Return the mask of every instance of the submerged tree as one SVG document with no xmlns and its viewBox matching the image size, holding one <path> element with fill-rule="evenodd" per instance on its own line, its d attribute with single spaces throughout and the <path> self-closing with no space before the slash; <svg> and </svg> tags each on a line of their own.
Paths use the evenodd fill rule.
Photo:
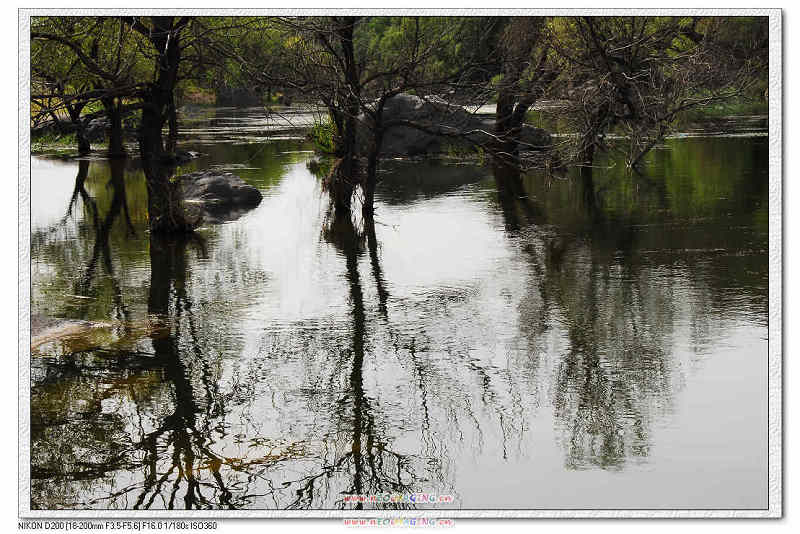
<svg viewBox="0 0 800 534">
<path fill-rule="evenodd" d="M 319 101 L 325 106 L 329 118 L 332 149 L 337 161 L 326 181 L 337 211 L 349 212 L 353 193 L 360 187 L 363 194 L 362 210 L 365 217 L 371 217 L 374 210 L 374 194 L 378 178 L 377 172 L 384 138 L 390 129 L 404 127 L 427 131 L 438 130 L 438 125 L 386 118 L 385 112 L 393 98 L 402 93 L 412 93 L 425 100 L 435 102 L 446 113 L 451 103 L 446 97 L 464 96 L 468 89 L 476 86 L 473 76 L 480 64 L 478 57 L 454 61 L 458 55 L 468 56 L 461 47 L 460 37 L 466 33 L 463 20 L 455 18 L 393 17 L 311 17 L 298 19 L 278 19 L 275 25 L 284 31 L 285 53 L 290 59 L 283 63 L 281 72 L 268 73 L 266 77 Z"/>
<path fill-rule="evenodd" d="M 336 211 L 350 214 L 353 195 L 362 194 L 362 215 L 372 218 L 381 157 L 390 136 L 410 130 L 438 136 L 457 146 L 477 146 L 505 164 L 521 167 L 520 151 L 542 147 L 525 140 L 529 111 L 544 98 L 559 98 L 557 120 L 575 134 L 572 161 L 591 166 L 599 149 L 622 148 L 627 165 L 633 167 L 670 132 L 677 118 L 688 110 L 737 97 L 763 87 L 767 37 L 765 18 L 627 17 L 368 17 L 346 16 L 277 18 L 265 17 L 118 16 L 114 17 L 38 17 L 32 23 L 34 121 L 70 119 L 82 155 L 90 150 L 86 126 L 99 113 L 107 116 L 110 127 L 109 154 L 123 155 L 122 118 L 127 111 L 142 109 L 138 140 L 153 199 L 153 231 L 184 231 L 194 226 L 183 213 L 172 173 L 154 166 L 175 163 L 178 131 L 177 98 L 182 80 L 211 85 L 239 84 L 254 90 L 279 88 L 303 95 L 313 105 L 322 104 L 327 118 L 315 131 L 337 159 L 325 181 Z M 434 110 L 423 119 L 398 118 L 392 107 L 422 105 Z M 477 119 L 466 110 L 496 98 L 496 121 Z M 447 122 L 464 116 L 459 129 Z M 626 140 L 608 143 L 611 135 Z"/>
<path fill-rule="evenodd" d="M 158 233 L 181 233 L 191 231 L 199 221 L 199 217 L 190 215 L 183 199 L 181 182 L 175 178 L 174 166 L 178 127 L 175 92 L 181 74 L 180 70 L 185 49 L 193 43 L 186 38 L 194 19 L 190 17 L 154 16 L 150 17 L 122 17 L 123 22 L 140 35 L 147 44 L 145 54 L 152 60 L 153 72 L 151 81 L 147 82 L 141 94 L 142 112 L 138 138 L 140 154 L 147 179 L 148 197 L 148 209 L 151 231 Z M 167 140 L 162 136 L 165 124 L 168 129 Z"/>
<path fill-rule="evenodd" d="M 573 17 L 553 19 L 554 46 L 569 68 L 569 90 L 563 95 L 568 105 L 559 111 L 559 116 L 567 120 L 578 133 L 576 156 L 579 163 L 591 166 L 598 149 L 608 151 L 607 134 L 617 133 L 626 137 L 624 156 L 628 166 L 637 167 L 644 155 L 668 134 L 676 118 L 685 111 L 742 96 L 755 79 L 756 65 L 747 62 L 729 63 L 715 44 L 719 19 L 700 20 L 696 18 L 631 16 L 627 17 Z"/>
</svg>

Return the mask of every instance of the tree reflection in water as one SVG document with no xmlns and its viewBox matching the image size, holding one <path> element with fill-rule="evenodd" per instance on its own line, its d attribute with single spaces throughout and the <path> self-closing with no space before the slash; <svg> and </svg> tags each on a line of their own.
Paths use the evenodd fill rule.
<svg viewBox="0 0 800 534">
<path fill-rule="evenodd" d="M 413 295 L 395 279 L 396 266 L 381 259 L 390 240 L 374 222 L 332 218 L 323 223 L 319 245 L 330 270 L 340 273 L 346 306 L 309 319 L 266 320 L 243 329 L 236 323 L 242 315 L 220 313 L 219 302 L 251 297 L 246 283 L 229 283 L 225 276 L 245 278 L 228 259 L 241 249 L 220 251 L 194 233 L 171 239 L 151 234 L 144 249 L 140 301 L 116 258 L 120 239 L 145 239 L 143 216 L 130 218 L 124 169 L 111 162 L 106 211 L 88 176 L 89 162 L 81 162 L 67 210 L 68 218 L 82 201 L 87 247 L 70 290 L 82 297 L 96 296 L 102 283 L 111 285 L 106 311 L 123 325 L 145 321 L 148 332 L 122 351 L 86 350 L 37 362 L 32 388 L 32 507 L 45 509 L 74 508 L 150 509 L 159 508 L 398 508 L 409 503 L 349 503 L 344 495 L 425 492 L 458 494 L 460 478 L 475 459 L 518 465 L 537 460 L 530 436 L 536 431 L 550 439 L 550 429 L 531 429 L 545 409 L 554 415 L 555 435 L 567 468 L 620 470 L 649 456 L 655 428 L 670 410 L 683 370 L 670 352 L 682 318 L 701 336 L 717 290 L 704 280 L 692 296 L 698 308 L 685 314 L 670 277 L 654 276 L 654 270 L 680 270 L 642 257 L 643 242 L 634 220 L 616 220 L 590 169 L 570 178 L 557 210 L 547 201 L 546 178 L 523 176 L 509 168 L 493 168 L 494 196 L 470 201 L 490 204 L 513 268 L 520 270 L 496 286 L 482 279 L 427 288 Z M 458 181 L 447 174 L 440 197 L 409 191 L 393 205 L 402 209 L 458 192 Z M 490 311 L 475 310 L 489 298 L 501 303 Z M 649 188 L 647 194 L 664 198 L 664 190 Z M 484 316 L 505 326 L 481 324 Z M 482 178 L 471 177 L 468 184 L 477 188 Z M 77 309 L 76 317 L 89 317 L 87 309 Z"/>
<path fill-rule="evenodd" d="M 363 293 L 358 265 L 358 261 L 364 249 L 365 241 L 369 243 L 370 261 L 379 290 L 380 306 L 385 316 L 387 292 L 383 288 L 373 221 L 365 222 L 363 232 L 358 232 L 349 216 L 333 216 L 323 229 L 323 238 L 344 256 L 346 263 L 346 276 L 351 304 L 352 326 L 351 346 L 344 352 L 341 369 L 347 369 L 349 360 L 349 373 L 345 392 L 336 402 L 337 433 L 334 457 L 328 460 L 320 473 L 306 477 L 297 483 L 296 498 L 288 508 L 313 508 L 322 496 L 315 484 L 320 477 L 344 476 L 348 478 L 343 495 L 375 495 L 385 493 L 411 493 L 419 486 L 419 479 L 408 456 L 394 451 L 381 434 L 376 421 L 376 410 L 365 392 L 364 379 L 366 323 Z M 403 508 L 408 506 L 402 503 L 385 503 L 385 507 Z M 336 500 L 337 507 L 351 507 L 342 500 Z M 357 509 L 363 508 L 362 502 L 351 505 Z"/>
<path fill-rule="evenodd" d="M 395 327 L 388 311 L 390 295 L 382 269 L 375 223 L 334 217 L 325 223 L 321 237 L 343 256 L 350 307 L 349 343 L 330 361 L 319 363 L 327 378 L 331 417 L 319 431 L 325 437 L 322 446 L 309 450 L 302 442 L 257 459 L 233 458 L 217 451 L 230 439 L 227 420 L 235 411 L 247 420 L 247 433 L 256 433 L 257 415 L 246 415 L 258 384 L 241 385 L 222 393 L 219 367 L 195 320 L 193 303 L 187 288 L 190 270 L 187 255 L 192 248 L 199 259 L 207 257 L 204 241 L 195 234 L 174 238 L 150 235 L 150 274 L 147 312 L 150 317 L 152 356 L 125 364 L 126 373 L 105 391 L 95 390 L 96 417 L 108 420 L 107 439 L 116 445 L 112 457 L 100 442 L 87 442 L 85 436 L 73 435 L 74 462 L 65 462 L 58 475 L 63 480 L 92 480 L 113 490 L 106 493 L 89 490 L 90 500 L 58 503 L 68 507 L 151 508 L 246 508 L 269 501 L 282 508 L 410 507 L 410 503 L 345 503 L 344 495 L 406 494 L 423 491 L 454 494 L 446 444 L 473 439 L 476 454 L 496 432 L 486 427 L 485 409 L 493 411 L 504 459 L 509 457 L 512 441 L 522 442 L 528 413 L 525 386 L 508 370 L 497 369 L 449 346 L 445 368 L 428 361 L 436 341 L 420 331 L 410 335 Z M 555 313 L 568 324 L 570 345 L 559 370 L 555 401 L 557 420 L 567 431 L 569 463 L 575 466 L 599 457 L 601 466 L 618 465 L 627 453 L 620 430 L 633 402 L 620 387 L 640 387 L 643 368 L 619 379 L 605 369 L 599 351 L 608 332 L 595 324 L 602 319 L 594 296 L 599 289 L 594 275 L 586 278 L 579 264 L 568 263 L 572 250 L 585 254 L 579 239 L 572 242 L 529 231 L 543 222 L 542 209 L 529 199 L 519 175 L 502 168 L 496 172 L 499 199 L 508 235 L 525 238 L 536 283 L 530 289 L 540 293 L 544 304 L 527 327 L 532 338 L 542 335 Z M 365 383 L 365 369 L 378 353 L 369 343 L 371 329 L 390 340 L 391 355 L 406 363 L 413 379 L 409 387 L 419 399 L 419 412 L 408 417 L 420 423 L 418 449 L 397 449 L 389 429 L 397 414 L 387 413 Z M 115 193 L 107 216 L 97 226 L 97 238 L 87 274 L 99 256 L 109 257 L 107 233 L 117 214 L 125 212 L 124 180 L 114 178 Z M 364 285 L 358 262 L 365 257 L 376 290 L 377 322 L 367 318 Z M 103 414 L 103 401 L 127 390 L 126 410 Z M 76 449 L 91 450 L 99 471 L 91 475 Z M 635 419 L 640 450 L 645 450 L 645 420 Z M 292 479 L 289 465 L 304 465 L 301 476 Z M 85 385 L 92 379 L 78 365 L 79 382 Z M 590 285 L 579 292 L 562 288 L 579 286 L 586 279 Z M 81 398 L 74 381 L 69 394 Z M 325 343 L 326 360 L 331 360 L 330 343 Z M 51 449 L 39 435 L 39 449 Z M 237 383 L 252 382 L 255 377 L 246 375 Z M 478 383 L 477 397 L 467 384 Z M 291 350 L 285 343 L 278 350 Z"/>
<path fill-rule="evenodd" d="M 79 295 L 89 295 L 98 261 L 102 258 L 102 265 L 111 284 L 115 307 L 112 317 L 121 321 L 130 321 L 131 317 L 123 301 L 122 291 L 118 278 L 115 274 L 109 240 L 111 230 L 119 216 L 123 214 L 126 231 L 128 236 L 135 237 L 135 233 L 128 210 L 125 183 L 124 160 L 115 159 L 109 161 L 110 171 L 110 179 L 106 186 L 113 191 L 111 201 L 105 216 L 102 221 L 98 220 L 96 204 L 84 189 L 84 183 L 88 169 L 88 161 L 80 161 L 81 170 L 86 163 L 85 171 L 80 171 L 76 180 L 76 194 L 79 190 L 87 208 L 92 205 L 90 210 L 95 232 L 95 236 L 92 254 L 82 275 L 79 279 L 75 291 Z M 68 210 L 68 216 L 71 212 L 77 195 L 73 194 Z"/>
<path fill-rule="evenodd" d="M 282 462 L 296 460 L 304 454 L 301 448 L 286 447 L 272 455 L 250 461 L 226 457 L 214 451 L 218 441 L 227 439 L 225 420 L 231 413 L 228 399 L 242 406 L 248 403 L 236 390 L 221 393 L 219 372 L 210 361 L 209 344 L 199 335 L 187 286 L 189 249 L 195 248 L 198 258 L 207 257 L 204 241 L 196 233 L 178 237 L 150 236 L 150 277 L 147 304 L 152 352 L 137 351 L 151 356 L 135 360 L 123 357 L 114 363 L 92 351 L 71 354 L 70 369 L 34 385 L 33 413 L 54 415 L 66 407 L 67 421 L 44 417 L 34 423 L 33 508 L 89 507 L 146 509 L 155 508 L 246 508 L 271 496 L 285 508 L 313 508 L 329 502 L 338 507 L 364 507 L 343 502 L 342 494 L 410 493 L 421 487 L 410 458 L 391 449 L 376 422 L 376 411 L 365 391 L 363 372 L 365 356 L 366 319 L 357 262 L 365 248 L 369 251 L 372 272 L 379 289 L 379 306 L 385 315 L 387 293 L 383 285 L 374 225 L 359 233 L 349 221 L 340 220 L 324 230 L 325 239 L 345 256 L 352 317 L 351 346 L 344 351 L 336 373 L 345 369 L 349 386 L 335 402 L 335 440 L 324 448 L 334 455 L 321 454 L 319 472 L 292 481 L 291 476 L 272 488 L 273 469 Z M 85 290 L 91 283 L 99 257 L 113 279 L 107 235 L 118 215 L 126 211 L 123 179 L 115 172 L 111 183 L 115 190 L 107 216 L 96 225 L 96 240 L 92 256 L 81 280 Z M 346 488 L 333 494 L 322 493 L 320 479 L 340 478 L 341 482 L 324 486 Z M 75 417 L 85 422 L 63 439 L 66 424 L 75 425 Z M 107 412 L 109 399 L 122 403 L 126 409 Z M 105 420 L 103 435 L 97 439 L 96 420 Z M 87 402 L 94 408 L 89 412 L 69 408 Z M 403 508 L 409 504 L 389 502 L 380 506 Z M 59 462 L 51 455 L 58 451 L 63 460 L 65 451 L 68 460 Z M 91 432 L 85 432 L 88 421 L 95 421 Z M 293 499 L 283 498 L 289 490 Z M 40 502 L 36 496 L 49 496 Z"/>
<path fill-rule="evenodd" d="M 576 188 L 576 209 L 585 221 L 581 232 L 563 231 L 548 234 L 542 209 L 533 202 L 518 173 L 512 169 L 494 167 L 498 198 L 508 234 L 513 238 L 521 234 L 537 283 L 535 288 L 544 304 L 535 312 L 535 326 L 528 331 L 536 339 L 554 324 L 564 325 L 566 345 L 557 361 L 552 401 L 568 468 L 579 469 L 595 466 L 607 469 L 620 469 L 626 461 L 647 455 L 651 445 L 649 436 L 653 420 L 667 410 L 673 394 L 667 355 L 664 350 L 673 331 L 672 298 L 669 288 L 646 285 L 635 255 L 634 235 L 629 225 L 616 226 L 606 219 L 598 203 L 591 168 L 582 168 L 573 182 Z"/>
</svg>

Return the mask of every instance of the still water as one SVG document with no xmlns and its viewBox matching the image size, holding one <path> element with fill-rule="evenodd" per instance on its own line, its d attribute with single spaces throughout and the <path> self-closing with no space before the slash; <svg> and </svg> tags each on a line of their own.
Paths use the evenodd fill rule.
<svg viewBox="0 0 800 534">
<path fill-rule="evenodd" d="M 767 496 L 768 149 L 762 119 L 744 118 L 736 135 L 681 135 L 650 154 L 642 177 L 604 161 L 589 174 L 502 176 L 490 167 L 451 161 L 391 161 L 382 166 L 374 233 L 331 221 L 319 179 L 309 171 L 310 147 L 289 130 L 265 127 L 256 115 L 221 109 L 185 119 L 183 147 L 204 154 L 178 172 L 214 167 L 232 171 L 263 192 L 262 205 L 235 221 L 201 228 L 194 237 L 169 240 L 148 235 L 146 180 L 137 162 L 81 161 L 32 157 L 31 236 L 32 314 L 35 323 L 58 318 L 96 322 L 94 329 L 37 346 L 31 362 L 31 506 L 43 509 L 132 509 L 547 508 L 766 508 Z M 441 503 L 350 503 L 345 495 L 412 494 L 446 496 Z"/>
</svg>

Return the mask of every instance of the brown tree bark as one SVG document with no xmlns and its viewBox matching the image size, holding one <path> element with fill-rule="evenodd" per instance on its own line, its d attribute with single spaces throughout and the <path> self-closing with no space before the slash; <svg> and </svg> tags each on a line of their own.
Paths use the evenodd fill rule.
<svg viewBox="0 0 800 534">
<path fill-rule="evenodd" d="M 190 215 L 183 201 L 182 187 L 179 180 L 173 180 L 175 168 L 153 161 L 143 161 L 143 168 L 145 172 L 148 195 L 148 214 L 150 231 L 154 234 L 172 234 L 192 232 L 199 222 L 199 217 Z"/>
</svg>

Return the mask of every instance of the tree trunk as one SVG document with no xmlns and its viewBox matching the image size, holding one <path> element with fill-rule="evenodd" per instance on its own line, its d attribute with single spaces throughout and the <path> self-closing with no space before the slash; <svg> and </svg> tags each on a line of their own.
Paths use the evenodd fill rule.
<svg viewBox="0 0 800 534">
<path fill-rule="evenodd" d="M 366 174 L 364 178 L 363 188 L 364 190 L 364 197 L 362 207 L 362 214 L 365 220 L 371 220 L 374 214 L 374 196 L 377 184 L 377 173 L 379 158 L 382 142 L 383 133 L 381 124 L 377 123 L 375 127 L 372 144 L 368 158 Z M 381 110 L 377 111 L 379 121 Z"/>
<path fill-rule="evenodd" d="M 91 144 L 86 134 L 85 127 L 80 123 L 76 132 L 76 136 L 78 148 L 78 155 L 88 155 L 91 151 Z"/>
<path fill-rule="evenodd" d="M 184 203 L 182 189 L 180 181 L 172 179 L 174 174 L 174 167 L 169 167 L 154 161 L 143 161 L 143 168 L 145 172 L 148 194 L 148 214 L 150 231 L 154 234 L 164 234 L 187 233 L 192 232 L 199 222 L 199 216 L 194 216 L 187 212 L 187 207 Z"/>
<path fill-rule="evenodd" d="M 493 151 L 495 158 L 505 164 L 513 164 L 517 162 L 519 154 L 519 150 L 517 140 L 514 132 L 518 129 L 515 124 L 515 96 L 513 92 L 508 90 L 499 90 L 496 109 L 495 134 L 496 138 L 493 144 Z"/>
<path fill-rule="evenodd" d="M 336 211 L 349 212 L 351 205 L 351 198 L 355 188 L 359 172 L 356 151 L 356 144 L 355 121 L 345 117 L 344 124 L 344 130 L 341 137 L 342 144 L 338 151 L 341 158 L 329 182 L 329 187 Z"/>
<path fill-rule="evenodd" d="M 164 150 L 163 146 L 162 133 L 163 119 L 160 110 L 160 106 L 155 95 L 148 95 L 148 96 L 142 108 L 141 122 L 138 137 L 141 160 L 150 160 L 155 161 L 162 157 Z"/>
<path fill-rule="evenodd" d="M 108 156 L 111 158 L 121 158 L 126 156 L 123 140 L 122 117 L 121 108 L 121 102 L 119 98 L 104 98 L 102 101 L 109 123 L 109 133 Z"/>
<path fill-rule="evenodd" d="M 157 55 L 155 80 L 148 85 L 142 96 L 142 108 L 141 123 L 138 135 L 139 147 L 148 190 L 148 215 L 151 234 L 185 233 L 193 231 L 201 217 L 187 213 L 187 206 L 183 203 L 181 181 L 173 180 L 174 168 L 162 164 L 171 159 L 166 155 L 162 131 L 165 124 L 169 119 L 170 135 L 166 148 L 170 151 L 174 150 L 174 143 L 177 132 L 177 123 L 175 112 L 174 94 L 177 83 L 181 51 L 180 34 L 190 19 L 186 17 L 162 16 L 151 16 L 149 28 L 140 19 L 132 17 L 123 18 L 131 27 L 148 39 Z"/>
<path fill-rule="evenodd" d="M 169 153 L 174 153 L 177 145 L 178 125 L 175 101 L 174 94 L 170 93 L 167 112 L 168 116 L 168 134 L 166 146 L 166 151 Z"/>
<path fill-rule="evenodd" d="M 578 155 L 580 164 L 587 166 L 592 166 L 598 147 L 604 148 L 602 143 L 604 134 L 612 129 L 615 125 L 617 120 L 611 111 L 608 102 L 602 102 L 596 109 L 592 111 L 588 118 L 588 127 L 582 137 Z"/>
<path fill-rule="evenodd" d="M 360 79 L 354 53 L 353 34 L 357 17 L 344 17 L 339 21 L 340 25 L 336 27 L 336 34 L 342 49 L 342 54 L 345 70 L 345 87 L 341 93 L 340 103 L 331 103 L 328 110 L 337 127 L 340 144 L 337 148 L 337 154 L 340 158 L 339 163 L 329 177 L 328 186 L 334 205 L 334 209 L 343 213 L 349 213 L 351 206 L 351 198 L 358 180 L 357 135 L 358 118 L 360 107 Z"/>
<path fill-rule="evenodd" d="M 179 29 L 174 26 L 174 17 L 163 16 L 151 17 L 153 27 L 149 37 L 153 46 L 158 53 L 157 70 L 158 74 L 156 79 L 146 91 L 143 99 L 142 120 L 139 136 L 139 142 L 142 159 L 152 160 L 163 159 L 165 155 L 165 148 L 162 132 L 165 123 L 170 120 L 170 136 L 166 148 L 167 153 L 174 150 L 174 138 L 177 134 L 177 121 L 175 116 L 174 93 L 178 78 L 178 71 L 180 59 Z"/>
<path fill-rule="evenodd" d="M 81 119 L 80 115 L 85 104 L 78 104 L 73 106 L 67 105 L 67 110 L 71 121 L 75 127 L 77 144 L 78 146 L 78 155 L 84 155 L 89 154 L 91 150 L 91 145 L 86 133 L 86 126 Z"/>
<path fill-rule="evenodd" d="M 593 163 L 595 150 L 595 146 L 593 142 L 588 142 L 590 143 L 585 144 L 581 150 L 579 157 L 581 164 L 590 167 Z"/>
</svg>

